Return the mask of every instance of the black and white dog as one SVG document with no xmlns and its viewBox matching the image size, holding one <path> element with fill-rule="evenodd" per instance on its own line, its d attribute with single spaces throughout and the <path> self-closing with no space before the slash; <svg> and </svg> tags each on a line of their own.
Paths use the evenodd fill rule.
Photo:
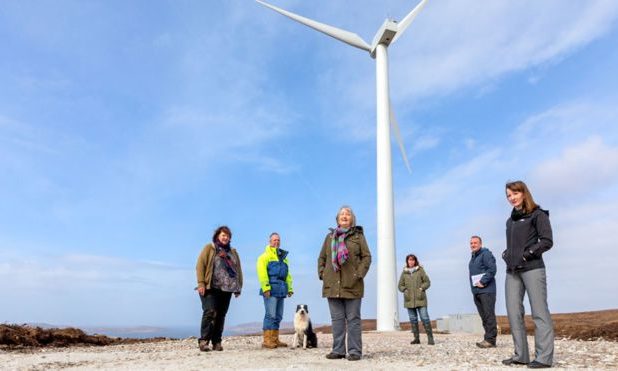
<svg viewBox="0 0 618 371">
<path fill-rule="evenodd" d="M 308 306 L 304 304 L 298 304 L 294 318 L 294 327 L 295 331 L 292 348 L 298 347 L 302 344 L 303 349 L 310 348 L 317 348 L 317 337 L 313 330 L 308 310 Z"/>
</svg>

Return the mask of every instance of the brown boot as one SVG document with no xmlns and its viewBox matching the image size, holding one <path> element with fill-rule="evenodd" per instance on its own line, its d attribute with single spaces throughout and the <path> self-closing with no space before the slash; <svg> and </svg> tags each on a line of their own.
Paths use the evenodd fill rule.
<svg viewBox="0 0 618 371">
<path fill-rule="evenodd" d="M 263 339 L 262 348 L 273 349 L 277 348 L 276 338 L 274 338 L 274 330 L 264 330 L 263 333 Z"/>
<path fill-rule="evenodd" d="M 199 350 L 205 352 L 210 351 L 209 346 L 209 341 L 200 339 L 198 342 Z"/>
<path fill-rule="evenodd" d="M 212 349 L 215 351 L 223 351 L 223 349 L 221 343 L 215 343 L 214 345 L 213 343 Z"/>
<path fill-rule="evenodd" d="M 286 347 L 288 346 L 287 343 L 281 342 L 279 339 L 279 330 L 272 330 L 274 331 L 274 335 L 273 336 L 276 342 L 277 347 Z"/>
</svg>

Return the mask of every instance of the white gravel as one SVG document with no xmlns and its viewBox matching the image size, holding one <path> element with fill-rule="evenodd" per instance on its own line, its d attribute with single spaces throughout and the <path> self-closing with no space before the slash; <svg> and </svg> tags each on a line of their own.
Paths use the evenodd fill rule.
<svg viewBox="0 0 618 371">
<path fill-rule="evenodd" d="M 318 334 L 320 348 L 307 350 L 284 348 L 269 350 L 260 349 L 261 337 L 253 336 L 230 337 L 224 338 L 222 352 L 199 352 L 196 339 L 190 339 L 152 343 L 100 347 L 76 347 L 61 349 L 41 349 L 28 353 L 0 352 L 0 370 L 44 370 L 64 368 L 79 369 L 153 370 L 200 370 L 217 368 L 248 369 L 359 369 L 385 370 L 417 368 L 424 369 L 457 370 L 476 369 L 490 370 L 499 369 L 528 369 L 524 367 L 504 367 L 500 360 L 510 357 L 512 350 L 511 335 L 499 335 L 497 347 L 492 349 L 478 349 L 474 343 L 483 339 L 478 336 L 466 334 L 436 334 L 436 346 L 426 345 L 426 336 L 421 334 L 422 345 L 410 345 L 411 333 L 403 332 L 367 332 L 363 334 L 363 359 L 355 362 L 344 360 L 329 360 L 324 357 L 330 350 L 332 339 L 331 334 Z M 588 341 L 556 340 L 554 365 L 555 369 L 618 369 L 618 343 L 606 341 Z M 291 343 L 291 335 L 284 335 L 281 340 Z M 534 339 L 529 337 L 530 348 L 534 350 Z"/>
</svg>

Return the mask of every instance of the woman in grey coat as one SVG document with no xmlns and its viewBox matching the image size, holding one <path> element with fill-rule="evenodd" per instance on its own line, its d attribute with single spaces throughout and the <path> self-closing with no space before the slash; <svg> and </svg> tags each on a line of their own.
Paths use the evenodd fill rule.
<svg viewBox="0 0 618 371">
<path fill-rule="evenodd" d="M 506 198 L 513 207 L 511 214 L 506 224 L 506 235 L 507 247 L 502 255 L 507 267 L 505 287 L 507 313 L 514 343 L 514 356 L 501 362 L 506 365 L 514 365 L 527 364 L 529 368 L 550 368 L 553 362 L 554 340 L 553 324 L 547 301 L 547 283 L 545 266 L 542 255 L 553 246 L 552 230 L 549 219 L 549 212 L 540 208 L 535 202 L 526 184 L 520 181 L 506 183 Z M 524 319 L 524 309 L 523 300 L 525 293 L 527 293 L 535 326 L 535 359 L 530 362 Z"/>
</svg>

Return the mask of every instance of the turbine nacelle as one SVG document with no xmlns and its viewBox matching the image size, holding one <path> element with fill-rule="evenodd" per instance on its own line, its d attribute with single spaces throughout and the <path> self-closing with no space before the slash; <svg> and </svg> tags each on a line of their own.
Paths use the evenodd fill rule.
<svg viewBox="0 0 618 371">
<path fill-rule="evenodd" d="M 378 45 L 381 44 L 388 46 L 390 45 L 398 31 L 398 25 L 396 21 L 386 19 L 374 37 L 370 52 L 372 58 L 375 58 L 375 51 Z"/>
</svg>

